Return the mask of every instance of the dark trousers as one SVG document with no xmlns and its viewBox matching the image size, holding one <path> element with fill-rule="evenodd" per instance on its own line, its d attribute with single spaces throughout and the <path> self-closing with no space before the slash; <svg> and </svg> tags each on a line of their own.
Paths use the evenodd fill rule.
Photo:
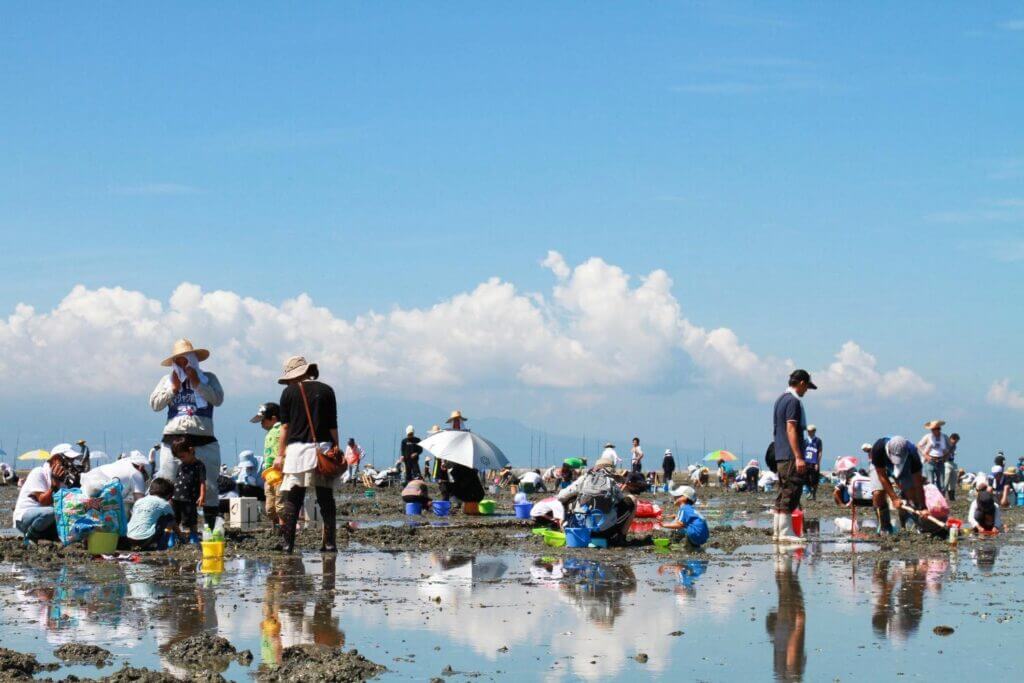
<svg viewBox="0 0 1024 683">
<path fill-rule="evenodd" d="M 414 479 L 418 478 L 422 478 L 422 475 L 418 461 L 407 460 L 403 460 L 404 479 L 404 483 L 407 484 Z"/>
<path fill-rule="evenodd" d="M 172 500 L 172 508 L 175 515 L 175 519 L 180 526 L 194 531 L 198 531 L 198 508 L 196 503 L 187 501 L 177 500 Z"/>
<path fill-rule="evenodd" d="M 636 462 L 638 463 L 633 463 L 632 466 L 631 471 L 636 472 L 642 472 L 642 462 Z"/>
<path fill-rule="evenodd" d="M 282 532 L 285 548 L 290 552 L 294 545 L 298 513 L 302 506 L 305 498 L 306 488 L 297 486 L 284 493 L 283 516 Z M 315 487 L 316 500 L 323 519 L 323 540 L 324 546 L 334 546 L 336 537 L 336 506 L 333 489 L 328 487 Z"/>
<path fill-rule="evenodd" d="M 672 483 L 672 478 L 674 473 L 674 469 L 664 469 L 663 472 L 663 477 L 664 483 L 668 485 L 671 489 Z"/>
<path fill-rule="evenodd" d="M 797 471 L 796 465 L 793 460 L 786 460 L 777 463 L 777 474 L 779 478 L 779 488 L 775 503 L 775 510 L 779 512 L 787 512 L 791 513 L 799 507 L 802 490 L 805 481 L 805 477 Z"/>
</svg>

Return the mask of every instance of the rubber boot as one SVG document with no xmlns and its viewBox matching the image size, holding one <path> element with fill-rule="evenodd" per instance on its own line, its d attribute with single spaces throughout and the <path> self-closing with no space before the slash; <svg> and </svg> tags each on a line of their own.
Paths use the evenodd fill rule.
<svg viewBox="0 0 1024 683">
<path fill-rule="evenodd" d="M 773 542 L 778 542 L 780 530 L 781 521 L 781 517 L 779 511 L 773 511 Z"/>
<path fill-rule="evenodd" d="M 323 553 L 337 553 L 336 540 L 337 529 L 336 522 L 327 524 L 326 519 L 322 529 L 322 545 L 320 551 Z"/>
<path fill-rule="evenodd" d="M 277 545 L 277 549 L 290 555 L 294 548 L 296 532 L 296 526 L 298 518 L 298 511 L 297 506 L 293 503 L 286 501 L 283 506 L 283 511 L 281 529 L 281 542 Z"/>
<path fill-rule="evenodd" d="M 806 543 L 806 538 L 795 536 L 792 527 L 792 522 L 790 513 L 778 513 L 780 516 L 780 528 L 777 543 L 782 544 L 801 544 Z"/>
</svg>

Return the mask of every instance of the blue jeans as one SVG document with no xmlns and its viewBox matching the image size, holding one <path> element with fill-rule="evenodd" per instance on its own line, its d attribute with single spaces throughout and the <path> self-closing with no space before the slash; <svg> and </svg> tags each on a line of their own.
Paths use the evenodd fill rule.
<svg viewBox="0 0 1024 683">
<path fill-rule="evenodd" d="M 933 461 L 926 464 L 926 471 L 928 482 L 936 486 L 941 493 L 945 494 L 946 484 L 946 471 L 945 462 L 937 462 Z"/>
<path fill-rule="evenodd" d="M 35 507 L 24 510 L 22 518 L 16 523 L 16 527 L 29 541 L 35 541 L 43 539 L 50 540 L 58 540 L 55 515 L 53 507 Z"/>
</svg>

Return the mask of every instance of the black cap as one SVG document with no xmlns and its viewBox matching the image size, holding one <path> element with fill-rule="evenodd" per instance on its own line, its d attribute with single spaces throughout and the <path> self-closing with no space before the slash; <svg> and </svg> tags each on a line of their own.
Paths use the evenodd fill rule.
<svg viewBox="0 0 1024 683">
<path fill-rule="evenodd" d="M 790 374 L 789 383 L 791 386 L 805 380 L 808 384 L 808 388 L 816 390 L 818 387 L 812 382 L 810 374 L 805 369 L 797 369 Z"/>
<path fill-rule="evenodd" d="M 280 407 L 277 403 L 270 402 L 261 404 L 255 416 L 250 419 L 250 423 L 258 423 L 267 418 L 280 418 Z"/>
</svg>

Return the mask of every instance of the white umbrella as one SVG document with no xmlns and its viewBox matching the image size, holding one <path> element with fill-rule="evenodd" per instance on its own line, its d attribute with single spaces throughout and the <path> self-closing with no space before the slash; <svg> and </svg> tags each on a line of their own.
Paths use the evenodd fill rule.
<svg viewBox="0 0 1024 683">
<path fill-rule="evenodd" d="M 510 461 L 496 445 L 473 432 L 456 430 L 445 430 L 429 436 L 419 444 L 425 451 L 434 457 L 478 470 L 499 469 Z"/>
</svg>

